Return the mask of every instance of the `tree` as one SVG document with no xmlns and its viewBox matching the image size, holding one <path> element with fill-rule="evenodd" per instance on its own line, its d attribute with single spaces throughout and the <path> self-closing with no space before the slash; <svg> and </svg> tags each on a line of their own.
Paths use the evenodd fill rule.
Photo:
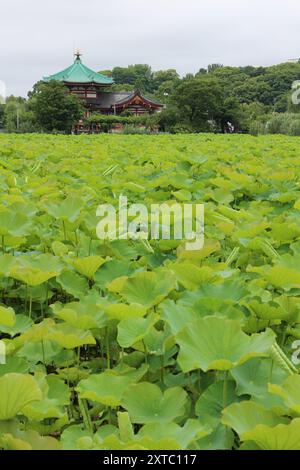
<svg viewBox="0 0 300 470">
<path fill-rule="evenodd" d="M 249 78 L 246 74 L 236 67 L 225 66 L 223 67 L 215 67 L 209 74 L 214 77 L 221 82 L 224 92 L 225 96 L 230 97 L 233 95 L 236 88 L 237 87 L 244 84 Z"/>
<path fill-rule="evenodd" d="M 174 92 L 176 87 L 180 84 L 180 80 L 177 81 L 179 82 L 175 82 L 170 80 L 171 81 L 166 81 L 161 84 L 159 88 L 155 91 L 154 97 L 160 102 L 167 104 L 170 102 L 170 98 Z"/>
<path fill-rule="evenodd" d="M 140 90 L 144 92 L 152 92 L 153 90 L 153 76 L 152 71 L 150 66 L 146 64 L 137 64 L 133 66 L 129 66 L 129 69 L 132 69 L 135 79 L 135 83 L 134 81 L 135 88 Z"/>
<path fill-rule="evenodd" d="M 70 133 L 73 126 L 83 115 L 84 109 L 82 104 L 76 95 L 70 94 L 68 89 L 62 82 L 52 81 L 48 83 L 40 82 L 36 84 L 33 91 L 29 96 L 29 108 L 33 113 L 37 125 L 42 131 L 47 132 L 60 131 Z"/>
<path fill-rule="evenodd" d="M 106 70 L 102 70 L 97 73 L 104 75 L 108 77 L 112 77 L 113 73 L 112 74 L 112 70 L 108 69 L 104 69 Z"/>
<path fill-rule="evenodd" d="M 29 109 L 28 104 L 25 98 L 11 96 L 7 98 L 4 108 L 3 122 L 6 132 L 12 133 L 21 132 L 19 133 L 32 132 L 35 130 L 33 114 Z"/>
<path fill-rule="evenodd" d="M 169 106 L 160 113 L 157 114 L 158 118 L 158 122 L 161 130 L 165 132 L 174 132 L 175 128 L 181 120 L 181 116 L 180 116 L 178 108 L 174 105 L 172 106 L 173 105 Z"/>
<path fill-rule="evenodd" d="M 150 66 L 146 64 L 136 64 L 134 65 L 130 65 L 126 68 L 122 67 L 115 67 L 112 71 L 112 76 L 116 84 L 128 84 L 134 86 L 135 89 L 140 89 L 141 91 L 152 92 L 153 90 L 153 76 L 152 71 Z"/>
<path fill-rule="evenodd" d="M 221 128 L 223 132 L 227 132 L 229 128 L 228 123 L 232 124 L 234 129 L 235 130 L 239 128 L 241 108 L 240 104 L 237 99 L 238 98 L 232 97 L 226 97 L 223 102 L 222 111 L 222 115 L 220 120 L 221 126 Z"/>
<path fill-rule="evenodd" d="M 0 103 L 0 129 L 3 128 L 4 124 L 4 115 L 5 105 Z"/>
<path fill-rule="evenodd" d="M 287 94 L 291 89 L 293 82 L 300 79 L 300 64 L 296 63 L 284 63 L 278 65 L 265 68 L 261 67 L 255 69 L 256 73 L 253 72 L 241 84 L 237 84 L 233 92 L 238 99 L 242 103 L 260 102 L 268 106 L 272 106 L 274 110 L 285 111 L 287 107 L 287 103 L 285 100 Z"/>
<path fill-rule="evenodd" d="M 163 84 L 167 82 L 169 83 L 171 82 L 175 84 L 176 83 L 180 80 L 180 76 L 179 75 L 175 69 L 169 69 L 165 70 L 161 70 L 153 73 L 153 86 L 155 90 L 158 90 Z"/>
<path fill-rule="evenodd" d="M 134 85 L 124 84 L 115 84 L 113 85 L 112 85 L 109 91 L 118 92 L 131 92 L 135 90 L 135 89 Z"/>
<path fill-rule="evenodd" d="M 254 123 L 259 119 L 267 115 L 268 111 L 268 107 L 267 107 L 261 103 L 257 102 L 253 102 L 249 104 L 244 104 L 240 105 L 239 117 L 238 118 L 238 129 L 243 132 L 249 132 Z"/>
<path fill-rule="evenodd" d="M 125 84 L 134 85 L 135 80 L 135 76 L 133 70 L 128 67 L 114 67 L 112 71 L 112 76 L 114 80 L 115 84 Z"/>
<path fill-rule="evenodd" d="M 222 64 L 216 63 L 214 64 L 209 64 L 207 69 L 208 73 L 212 73 L 218 69 L 222 68 L 223 66 Z"/>
<path fill-rule="evenodd" d="M 222 88 L 220 82 L 214 78 L 209 76 L 203 76 L 197 78 L 185 80 L 177 87 L 172 97 L 172 102 L 177 109 L 181 122 L 189 125 L 196 131 L 206 131 L 211 129 L 211 123 L 214 122 L 221 124 L 224 97 Z"/>
</svg>

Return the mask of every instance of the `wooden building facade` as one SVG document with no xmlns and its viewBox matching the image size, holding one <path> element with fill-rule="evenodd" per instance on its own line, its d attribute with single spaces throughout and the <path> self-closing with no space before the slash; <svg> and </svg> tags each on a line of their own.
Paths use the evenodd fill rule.
<svg viewBox="0 0 300 470">
<path fill-rule="evenodd" d="M 118 115 L 128 110 L 132 114 L 138 116 L 147 113 L 151 114 L 156 112 L 160 112 L 163 108 L 163 105 L 142 94 L 139 90 L 128 92 L 114 92 L 110 90 L 114 83 L 113 79 L 102 74 L 95 72 L 84 65 L 81 59 L 81 55 L 78 51 L 75 56 L 75 61 L 71 66 L 58 73 L 42 78 L 46 82 L 53 80 L 63 81 L 71 93 L 76 94 L 79 99 L 83 100 L 85 108 L 85 115 L 83 119 L 88 117 L 93 113 L 97 113 L 109 115 L 110 114 Z M 83 130 L 83 120 L 77 126 L 76 130 Z"/>
</svg>

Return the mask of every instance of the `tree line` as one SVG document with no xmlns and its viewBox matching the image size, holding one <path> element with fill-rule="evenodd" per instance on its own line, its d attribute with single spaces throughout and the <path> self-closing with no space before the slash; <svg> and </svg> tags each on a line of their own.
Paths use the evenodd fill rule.
<svg viewBox="0 0 300 470">
<path fill-rule="evenodd" d="M 99 72 L 114 78 L 113 91 L 138 89 L 145 94 L 165 104 L 166 108 L 156 120 L 161 131 L 170 132 L 249 132 L 256 133 L 272 131 L 300 134 L 300 121 L 299 106 L 294 105 L 291 98 L 292 84 L 300 79 L 300 62 L 288 62 L 270 67 L 231 67 L 218 64 L 211 64 L 206 68 L 202 68 L 195 74 L 188 74 L 181 78 L 175 69 L 153 71 L 149 65 L 143 64 L 131 65 L 127 67 L 117 67 Z M 0 124 L 9 132 L 50 132 L 54 131 L 69 132 L 74 124 L 82 114 L 82 105 L 75 96 L 69 94 L 63 84 L 56 82 L 40 83 L 34 86 L 27 99 L 16 97 L 9 97 L 4 105 L 0 105 Z M 282 126 L 277 125 L 280 121 Z"/>
</svg>

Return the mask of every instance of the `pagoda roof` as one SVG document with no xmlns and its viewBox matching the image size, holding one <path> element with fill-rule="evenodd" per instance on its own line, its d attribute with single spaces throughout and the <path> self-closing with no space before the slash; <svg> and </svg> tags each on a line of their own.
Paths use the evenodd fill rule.
<svg viewBox="0 0 300 470">
<path fill-rule="evenodd" d="M 83 84 L 92 83 L 102 85 L 112 85 L 115 81 L 111 78 L 96 72 L 92 70 L 83 64 L 80 57 L 80 53 L 77 53 L 74 63 L 70 66 L 62 71 L 44 78 L 43 79 L 46 83 L 53 80 L 62 81 L 68 83 L 74 83 Z"/>
<path fill-rule="evenodd" d="M 137 90 L 129 92 L 102 92 L 99 96 L 99 102 L 102 108 L 110 108 L 114 106 L 121 106 L 130 102 L 137 96 L 141 97 L 143 101 L 148 103 L 157 107 L 163 107 L 162 104 L 144 95 Z"/>
</svg>

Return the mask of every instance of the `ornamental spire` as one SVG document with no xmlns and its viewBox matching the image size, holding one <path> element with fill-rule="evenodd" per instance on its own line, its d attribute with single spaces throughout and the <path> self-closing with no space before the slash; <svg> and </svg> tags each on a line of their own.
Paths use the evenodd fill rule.
<svg viewBox="0 0 300 470">
<path fill-rule="evenodd" d="M 82 54 L 80 50 L 81 49 L 77 49 L 75 55 L 74 53 L 75 57 L 75 61 L 81 61 L 81 58 Z"/>
</svg>

